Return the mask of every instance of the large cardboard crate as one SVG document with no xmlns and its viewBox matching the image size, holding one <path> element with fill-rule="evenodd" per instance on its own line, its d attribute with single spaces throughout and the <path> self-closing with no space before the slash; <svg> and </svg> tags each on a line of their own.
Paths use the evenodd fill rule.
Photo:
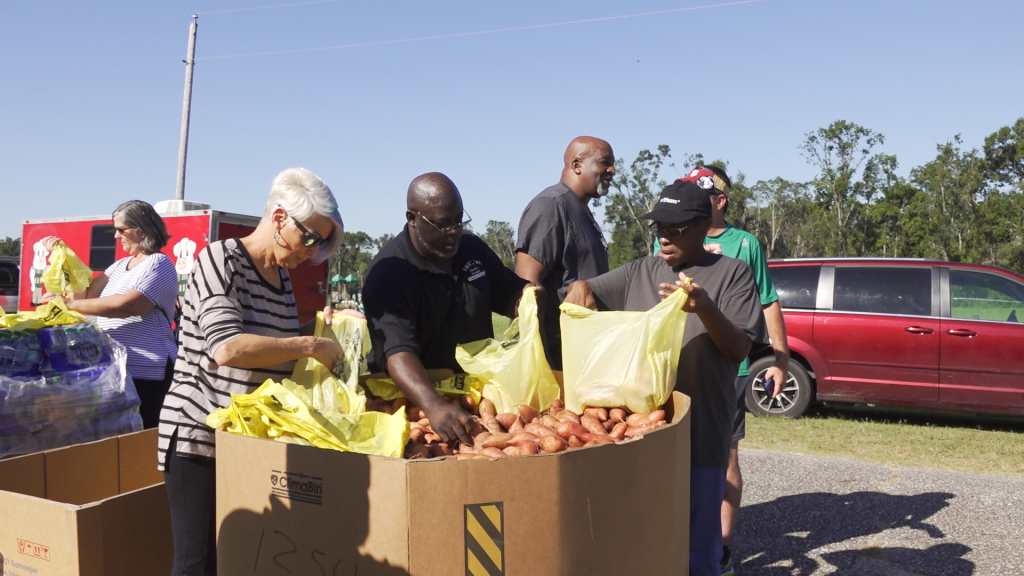
<svg viewBox="0 0 1024 576">
<path fill-rule="evenodd" d="M 634 441 L 558 453 L 493 460 L 458 461 L 454 458 L 410 461 L 331 451 L 222 433 L 217 434 L 217 504 L 218 566 L 221 574 L 398 575 L 432 576 L 473 575 L 545 576 L 655 574 L 687 574 L 690 447 L 689 398 L 675 392 L 667 408 L 671 424 Z"/>
<path fill-rule="evenodd" d="M 156 429 L 0 461 L 0 573 L 4 576 L 131 576 L 169 574 L 171 565 L 172 544 L 168 503 L 161 473 L 156 470 L 157 438 Z"/>
</svg>

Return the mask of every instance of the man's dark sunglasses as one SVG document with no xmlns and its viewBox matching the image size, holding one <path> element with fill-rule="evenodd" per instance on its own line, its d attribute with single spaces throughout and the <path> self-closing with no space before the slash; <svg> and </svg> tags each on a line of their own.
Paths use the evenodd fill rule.
<svg viewBox="0 0 1024 576">
<path fill-rule="evenodd" d="M 299 229 L 303 236 L 302 243 L 304 247 L 309 248 L 315 247 L 323 244 L 326 240 L 315 231 L 311 231 L 306 228 L 295 218 L 289 215 L 298 229 Z"/>
<path fill-rule="evenodd" d="M 650 225 L 657 235 L 660 236 L 671 239 L 679 238 L 683 236 L 688 229 L 700 221 L 699 219 L 691 222 L 683 226 L 677 227 L 665 227 L 656 222 L 655 222 Z"/>
</svg>

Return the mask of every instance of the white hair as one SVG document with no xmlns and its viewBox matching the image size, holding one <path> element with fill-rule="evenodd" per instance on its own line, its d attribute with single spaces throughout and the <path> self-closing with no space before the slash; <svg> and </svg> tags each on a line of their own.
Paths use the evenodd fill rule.
<svg viewBox="0 0 1024 576">
<path fill-rule="evenodd" d="M 334 221 L 334 230 L 329 240 L 322 245 L 316 256 L 310 259 L 317 265 L 338 249 L 342 241 L 343 223 L 335 197 L 329 187 L 309 169 L 299 167 L 286 169 L 274 178 L 263 216 L 264 220 L 270 218 L 277 206 L 283 208 L 291 217 L 300 222 L 305 221 L 317 213 Z"/>
</svg>

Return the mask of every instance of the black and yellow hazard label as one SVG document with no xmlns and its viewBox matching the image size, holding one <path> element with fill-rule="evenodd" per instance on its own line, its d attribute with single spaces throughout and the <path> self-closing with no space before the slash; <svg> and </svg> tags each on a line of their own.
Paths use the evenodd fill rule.
<svg viewBox="0 0 1024 576">
<path fill-rule="evenodd" d="M 503 502 L 465 505 L 466 576 L 496 576 L 505 574 Z"/>
</svg>

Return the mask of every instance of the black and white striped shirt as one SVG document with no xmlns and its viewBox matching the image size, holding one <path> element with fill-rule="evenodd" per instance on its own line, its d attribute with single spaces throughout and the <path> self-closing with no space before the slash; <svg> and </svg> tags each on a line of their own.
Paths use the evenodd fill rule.
<svg viewBox="0 0 1024 576">
<path fill-rule="evenodd" d="M 211 457 L 215 457 L 214 432 L 205 423 L 210 412 L 229 405 L 232 394 L 249 394 L 267 379 L 281 380 L 291 375 L 295 362 L 291 361 L 264 368 L 248 369 L 220 366 L 213 359 L 216 349 L 243 333 L 279 338 L 299 336 L 299 323 L 288 271 L 279 268 L 282 287 L 277 289 L 262 278 L 241 242 L 234 238 L 210 244 L 199 254 L 188 285 L 182 313 L 180 342 L 173 383 L 165 399 L 159 426 L 159 468 L 163 471 L 172 436 L 176 436 L 175 453 Z"/>
</svg>

